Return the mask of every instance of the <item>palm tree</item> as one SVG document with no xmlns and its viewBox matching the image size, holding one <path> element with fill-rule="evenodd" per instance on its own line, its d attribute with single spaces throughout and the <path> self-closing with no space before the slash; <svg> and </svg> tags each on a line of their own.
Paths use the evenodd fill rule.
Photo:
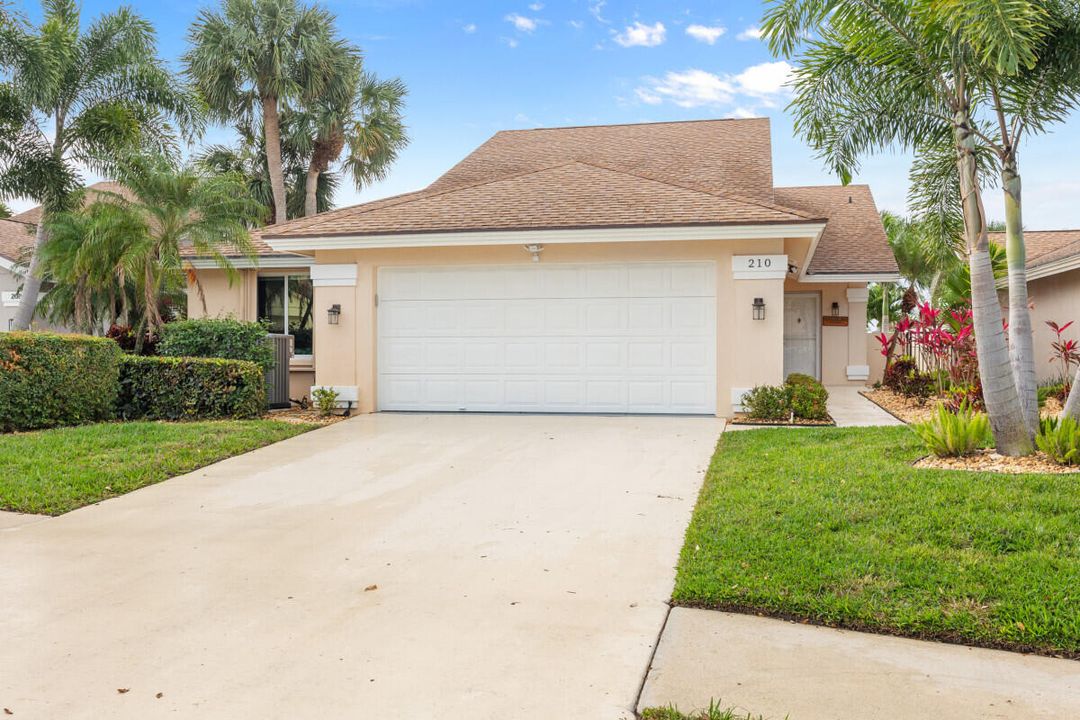
<svg viewBox="0 0 1080 720">
<path fill-rule="evenodd" d="M 261 131 L 238 126 L 240 140 L 231 146 L 217 144 L 207 147 L 195 156 L 195 164 L 210 173 L 235 173 L 245 178 L 250 196 L 267 210 L 260 224 L 272 222 L 275 216 L 275 206 L 268 173 L 266 153 Z M 310 144 L 306 135 L 298 131 L 294 113 L 287 110 L 281 114 L 281 133 L 282 169 L 286 194 L 286 218 L 291 219 L 303 216 L 305 204 L 305 186 L 310 155 Z M 316 186 L 316 212 L 324 212 L 333 208 L 333 197 L 340 183 L 340 176 L 334 172 L 327 171 L 319 174 Z M 308 152 L 302 152 L 300 148 L 307 148 Z"/>
<path fill-rule="evenodd" d="M 151 156 L 131 160 L 118 175 L 118 179 L 130 193 L 131 200 L 116 195 L 106 200 L 120 205 L 142 220 L 148 231 L 129 251 L 129 267 L 134 273 L 142 295 L 143 315 L 137 337 L 155 333 L 163 323 L 156 299 L 166 290 L 187 281 L 201 288 L 197 274 L 183 263 L 182 250 L 191 248 L 200 257 L 209 258 L 230 275 L 235 271 L 230 257 L 240 254 L 253 259 L 255 253 L 248 230 L 260 219 L 262 207 L 247 195 L 244 178 L 231 174 L 208 175 L 191 166 L 178 167 L 165 157 Z"/>
<path fill-rule="evenodd" d="M 343 169 L 351 178 L 357 190 L 385 177 L 399 153 L 408 143 L 402 117 L 402 104 L 407 91 L 403 83 L 397 79 L 383 81 L 360 70 L 359 57 L 346 56 L 351 65 L 336 76 L 344 87 L 332 93 L 313 98 L 308 110 L 300 113 L 300 124 L 307 137 L 310 157 L 306 173 L 304 215 L 309 216 L 318 213 L 317 192 L 319 179 L 346 150 Z"/>
<path fill-rule="evenodd" d="M 286 192 L 282 165 L 280 117 L 283 102 L 299 98 L 303 92 L 313 95 L 321 95 L 334 77 L 336 59 L 341 43 L 333 34 L 334 16 L 320 7 L 301 5 L 295 0 L 222 0 L 220 11 L 201 10 L 189 33 L 190 50 L 184 56 L 185 72 L 201 93 L 215 119 L 252 126 L 251 118 L 260 115 L 275 223 L 286 221 Z"/>
<path fill-rule="evenodd" d="M 822 154 L 846 183 L 852 178 L 861 155 L 895 145 L 920 151 L 950 144 L 959 182 L 965 243 L 971 271 L 975 337 L 987 408 L 998 451 L 1008 455 L 1028 455 L 1035 449 L 1013 374 L 993 276 L 981 187 L 978 141 L 985 136 L 979 121 L 979 103 L 991 78 L 1003 88 L 1023 69 L 1034 67 L 1048 31 L 1043 3 L 1032 0 L 987 0 L 977 3 L 913 0 L 903 3 L 880 3 L 863 0 L 789 0 L 771 6 L 764 23 L 764 32 L 774 52 L 788 56 L 805 47 L 793 85 L 796 127 Z"/>
<path fill-rule="evenodd" d="M 10 79 L 0 85 L 0 196 L 29 196 L 43 205 L 45 217 L 70 205 L 70 194 L 81 185 L 77 169 L 82 166 L 108 176 L 115 167 L 115 159 L 132 148 L 162 152 L 175 150 L 170 120 L 189 131 L 199 126 L 195 104 L 157 58 L 154 27 L 127 8 L 102 16 L 81 31 L 79 6 L 72 0 L 43 0 L 44 18 L 35 29 L 14 18 L 0 19 L 0 67 Z M 44 221 L 38 228 L 14 326 L 19 330 L 30 327 L 41 286 L 38 256 L 46 238 Z"/>
</svg>

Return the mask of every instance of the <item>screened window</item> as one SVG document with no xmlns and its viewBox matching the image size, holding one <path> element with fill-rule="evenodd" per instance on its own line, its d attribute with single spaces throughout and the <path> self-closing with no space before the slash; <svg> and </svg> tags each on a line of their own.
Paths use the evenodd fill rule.
<svg viewBox="0 0 1080 720">
<path fill-rule="evenodd" d="M 311 357 L 313 348 L 313 331 L 312 312 L 313 294 L 310 277 L 303 275 L 286 275 L 282 276 L 258 276 L 257 293 L 257 311 L 259 319 L 267 323 L 271 333 L 286 333 L 294 337 L 294 355 Z"/>
</svg>

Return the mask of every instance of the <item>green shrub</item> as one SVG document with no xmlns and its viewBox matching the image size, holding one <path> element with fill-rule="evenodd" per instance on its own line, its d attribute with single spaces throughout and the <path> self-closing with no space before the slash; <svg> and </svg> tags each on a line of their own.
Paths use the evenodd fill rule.
<svg viewBox="0 0 1080 720">
<path fill-rule="evenodd" d="M 1044 406 L 1048 398 L 1052 397 L 1057 399 L 1063 403 L 1066 401 L 1067 397 L 1066 387 L 1064 383 L 1056 383 L 1038 387 L 1038 402 L 1040 407 Z"/>
<path fill-rule="evenodd" d="M 112 418 L 117 395 L 118 367 L 121 351 L 118 345 L 110 339 L 46 333 L 12 332 L 0 334 L 0 432 L 21 431 L 101 421 Z"/>
<path fill-rule="evenodd" d="M 742 405 L 747 416 L 753 419 L 768 420 L 790 420 L 790 395 L 787 388 L 767 385 L 760 385 L 743 394 Z"/>
<path fill-rule="evenodd" d="M 265 411 L 267 401 L 263 369 L 251 361 L 222 359 L 125 356 L 120 360 L 120 391 L 117 405 L 120 416 L 126 419 L 190 420 L 224 418 L 256 418 Z"/>
<path fill-rule="evenodd" d="M 1066 417 L 1061 419 L 1055 418 L 1047 418 L 1042 421 L 1039 433 L 1036 438 L 1037 447 L 1043 452 L 1054 462 L 1061 465 L 1080 465 L 1080 426 L 1074 418 Z"/>
<path fill-rule="evenodd" d="M 911 357 L 906 356 L 896 359 L 891 363 L 883 378 L 883 383 L 886 388 L 906 397 L 927 398 L 933 394 L 935 387 L 935 379 L 932 375 L 919 371 L 915 362 Z"/>
<path fill-rule="evenodd" d="M 939 404 L 935 413 L 929 421 L 913 425 L 912 428 L 921 439 L 929 452 L 939 457 L 957 457 L 969 455 L 991 442 L 989 421 L 985 414 L 975 412 L 966 404 L 956 412 L 952 412 L 943 405 Z"/>
<path fill-rule="evenodd" d="M 218 358 L 253 361 L 265 371 L 274 366 L 274 353 L 267 336 L 267 330 L 262 324 L 254 322 L 244 322 L 229 318 L 181 320 L 180 321 L 166 324 L 161 330 L 157 351 L 163 356 L 180 357 Z"/>
<path fill-rule="evenodd" d="M 316 407 L 322 416 L 330 416 L 337 408 L 339 394 L 336 390 L 330 387 L 317 387 L 312 391 L 313 400 Z"/>
<path fill-rule="evenodd" d="M 827 420 L 829 417 L 827 408 L 828 392 L 822 384 L 814 378 L 805 374 L 793 373 L 787 378 L 785 383 L 789 397 L 790 410 L 796 418 L 811 420 Z"/>
</svg>

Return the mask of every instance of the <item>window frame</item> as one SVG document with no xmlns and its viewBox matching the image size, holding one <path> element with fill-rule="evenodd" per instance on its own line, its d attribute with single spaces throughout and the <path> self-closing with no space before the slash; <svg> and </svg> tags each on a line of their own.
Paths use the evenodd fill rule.
<svg viewBox="0 0 1080 720">
<path fill-rule="evenodd" d="M 288 330 L 289 306 L 289 296 L 288 277 L 293 276 L 307 278 L 310 282 L 310 271 L 297 271 L 284 270 L 272 272 L 258 273 L 256 277 L 256 294 L 255 312 L 257 322 L 263 318 L 259 315 L 258 300 L 258 282 L 265 278 L 275 278 L 281 280 L 283 284 L 283 302 L 284 334 L 294 337 Z M 295 339 L 293 343 L 293 352 L 290 358 L 290 365 L 312 365 L 314 358 L 314 337 L 315 327 L 314 318 L 312 318 L 312 352 L 308 354 L 295 354 Z"/>
</svg>

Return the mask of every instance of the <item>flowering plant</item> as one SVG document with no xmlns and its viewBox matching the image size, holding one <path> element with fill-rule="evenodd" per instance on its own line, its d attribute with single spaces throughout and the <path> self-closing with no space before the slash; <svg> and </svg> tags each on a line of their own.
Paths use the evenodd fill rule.
<svg viewBox="0 0 1080 720">
<path fill-rule="evenodd" d="M 1062 370 L 1062 375 L 1066 394 L 1070 391 L 1071 379 L 1070 367 L 1074 364 L 1080 364 L 1080 343 L 1071 339 L 1064 339 L 1061 335 L 1074 323 L 1071 321 L 1061 326 L 1051 320 L 1045 323 L 1055 332 L 1056 340 L 1051 343 L 1053 353 L 1049 361 L 1060 363 Z"/>
</svg>

